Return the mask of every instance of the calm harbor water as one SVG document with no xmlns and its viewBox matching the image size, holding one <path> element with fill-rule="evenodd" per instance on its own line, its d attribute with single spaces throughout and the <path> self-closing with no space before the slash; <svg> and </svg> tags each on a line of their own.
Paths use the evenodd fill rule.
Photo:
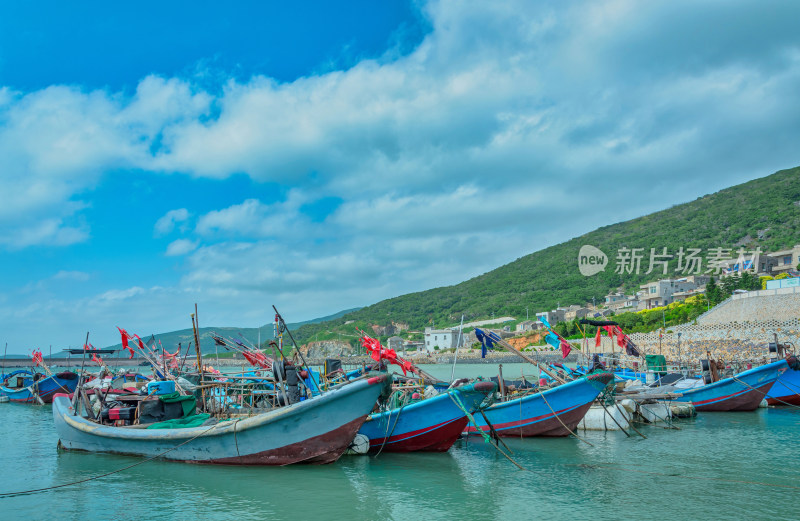
<svg viewBox="0 0 800 521">
<path fill-rule="evenodd" d="M 573 438 L 505 440 L 526 472 L 519 470 L 479 439 L 458 443 L 446 454 L 383 454 L 378 457 L 348 456 L 333 465 L 277 468 L 251 467 L 221 467 L 152 461 L 109 477 L 41 494 L 0 499 L 0 511 L 15 519 L 185 519 L 284 519 L 296 521 L 314 518 L 361 520 L 384 519 L 620 519 L 676 518 L 681 519 L 800 519 L 800 449 L 797 442 L 800 431 L 800 410 L 773 408 L 750 413 L 708 413 L 680 423 L 681 431 L 646 426 L 642 431 L 649 439 L 627 438 L 621 433 L 584 433 L 591 446 Z M 136 458 L 109 455 L 57 452 L 50 408 L 0 403 L 0 493 L 53 486 L 101 474 L 140 461 Z M 496 375 L 496 366 L 459 366 L 456 376 Z M 506 364 L 503 369 L 506 378 L 518 377 L 521 366 Z M 449 376 L 450 369 L 443 365 L 425 368 L 439 376 Z"/>
</svg>

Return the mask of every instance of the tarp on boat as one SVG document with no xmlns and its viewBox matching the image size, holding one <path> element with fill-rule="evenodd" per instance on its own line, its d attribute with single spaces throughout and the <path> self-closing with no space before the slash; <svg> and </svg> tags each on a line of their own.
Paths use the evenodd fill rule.
<svg viewBox="0 0 800 521">
<path fill-rule="evenodd" d="M 162 429 L 185 428 L 189 428 L 202 426 L 210 417 L 210 414 L 206 413 L 199 414 L 196 414 L 183 418 L 168 420 L 152 424 L 147 427 L 147 429 Z"/>
</svg>

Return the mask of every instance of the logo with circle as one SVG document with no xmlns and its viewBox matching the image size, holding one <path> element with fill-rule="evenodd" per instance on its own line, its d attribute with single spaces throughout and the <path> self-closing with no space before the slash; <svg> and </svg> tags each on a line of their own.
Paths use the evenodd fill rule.
<svg viewBox="0 0 800 521">
<path fill-rule="evenodd" d="M 608 257 L 599 249 L 590 245 L 585 245 L 580 248 L 578 259 L 580 273 L 585 276 L 592 276 L 604 270 L 608 262 Z"/>
</svg>

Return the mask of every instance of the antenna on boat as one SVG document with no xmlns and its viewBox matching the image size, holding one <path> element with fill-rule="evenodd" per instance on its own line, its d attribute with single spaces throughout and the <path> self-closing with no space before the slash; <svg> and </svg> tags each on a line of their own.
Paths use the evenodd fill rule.
<svg viewBox="0 0 800 521">
<path fill-rule="evenodd" d="M 454 355 L 453 367 L 452 367 L 450 383 L 454 382 L 454 374 L 456 365 L 458 350 L 461 344 L 463 327 L 464 316 L 462 313 L 461 322 L 459 328 L 459 333 L 456 348 Z"/>
<path fill-rule="evenodd" d="M 305 367 L 309 370 L 309 374 L 314 385 L 317 389 L 318 392 L 321 392 L 319 385 L 313 377 L 313 376 L 310 372 L 310 368 L 305 359 L 291 332 L 285 322 L 283 318 L 274 305 L 273 304 L 273 308 L 276 314 L 276 318 L 278 319 L 280 328 L 281 330 L 285 330 L 288 333 L 291 340 Z"/>
</svg>

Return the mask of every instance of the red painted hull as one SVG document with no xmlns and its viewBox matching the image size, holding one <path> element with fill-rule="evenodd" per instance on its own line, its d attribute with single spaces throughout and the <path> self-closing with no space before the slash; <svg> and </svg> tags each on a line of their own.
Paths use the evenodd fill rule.
<svg viewBox="0 0 800 521">
<path fill-rule="evenodd" d="M 552 417 L 537 423 L 534 423 L 515 428 L 513 427 L 501 431 L 497 431 L 500 437 L 530 437 L 534 436 L 547 437 L 561 437 L 570 435 L 570 431 L 575 431 L 578 425 L 588 411 L 593 402 L 589 402 L 568 412 L 561 413 L 556 417 Z M 565 429 L 562 421 L 569 429 Z"/>
<path fill-rule="evenodd" d="M 793 405 L 800 406 L 800 395 L 796 394 L 790 394 L 792 395 L 781 396 L 774 398 L 767 398 L 768 405 L 779 406 L 789 404 Z"/>
<path fill-rule="evenodd" d="M 775 382 L 770 382 L 759 387 L 755 387 L 746 392 L 739 395 L 707 405 L 699 404 L 695 403 L 695 409 L 699 412 L 746 412 L 756 410 Z"/>
<path fill-rule="evenodd" d="M 202 463 L 229 465 L 268 465 L 279 466 L 299 463 L 316 464 L 326 464 L 334 462 L 340 457 L 349 446 L 358 430 L 366 419 L 365 415 L 330 432 L 299 442 L 275 449 L 237 457 L 219 459 L 197 462 Z"/>
<path fill-rule="evenodd" d="M 383 447 L 383 452 L 412 452 L 416 451 L 439 452 L 445 452 L 452 446 L 459 437 L 468 423 L 468 419 L 464 416 L 424 432 L 418 431 L 390 437 L 387 444 L 383 445 L 383 440 L 374 440 L 370 448 L 370 452 L 377 452 Z"/>
</svg>

